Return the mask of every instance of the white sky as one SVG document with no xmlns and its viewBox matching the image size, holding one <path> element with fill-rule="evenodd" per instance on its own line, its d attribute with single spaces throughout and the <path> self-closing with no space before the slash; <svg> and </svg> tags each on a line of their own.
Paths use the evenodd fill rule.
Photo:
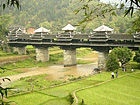
<svg viewBox="0 0 140 105">
<path fill-rule="evenodd" d="M 120 1 L 125 1 L 123 0 L 99 0 L 106 3 L 110 3 L 108 2 L 113 3 L 120 3 Z"/>
</svg>

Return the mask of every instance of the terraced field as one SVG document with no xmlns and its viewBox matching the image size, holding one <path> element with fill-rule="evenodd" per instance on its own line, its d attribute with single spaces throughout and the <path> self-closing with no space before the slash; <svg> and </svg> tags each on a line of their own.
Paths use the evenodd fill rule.
<svg viewBox="0 0 140 105">
<path fill-rule="evenodd" d="M 87 89 L 77 92 L 78 99 L 81 100 L 83 99 L 85 104 L 90 105 L 140 105 L 140 87 L 140 73 L 136 74 L 134 74 L 123 77 L 110 82 L 104 84 L 99 86 Z"/>
<path fill-rule="evenodd" d="M 119 76 L 130 74 L 127 76 L 125 76 L 106 83 L 101 85 L 97 86 L 77 92 L 76 95 L 78 96 L 79 104 L 80 104 L 82 99 L 83 99 L 85 104 L 88 105 L 139 105 L 140 103 L 139 101 L 140 97 L 140 93 L 139 95 L 140 89 L 139 91 L 140 83 L 139 79 L 140 73 L 134 74 L 137 72 L 133 73 L 127 73 L 121 72 L 120 71 Z M 63 85 L 51 87 L 46 89 L 32 92 L 15 96 L 9 97 L 8 99 L 16 102 L 17 104 L 18 105 L 70 105 L 70 99 L 69 94 L 72 94 L 74 90 L 89 87 L 89 86 L 104 82 L 110 80 L 110 72 L 105 72 L 79 81 L 75 81 L 75 82 Z"/>
</svg>

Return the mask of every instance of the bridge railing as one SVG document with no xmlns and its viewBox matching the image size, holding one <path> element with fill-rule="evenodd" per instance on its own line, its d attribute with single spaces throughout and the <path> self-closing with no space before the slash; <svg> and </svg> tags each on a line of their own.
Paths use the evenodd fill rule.
<svg viewBox="0 0 140 105">
<path fill-rule="evenodd" d="M 81 42 L 84 43 L 103 43 L 107 42 L 108 43 L 129 43 L 134 42 L 139 43 L 140 41 L 140 34 L 112 34 L 100 33 L 102 34 L 98 33 L 86 34 L 68 33 L 52 34 L 37 33 L 35 34 L 25 34 L 23 32 L 21 36 L 21 32 L 19 35 L 18 33 L 17 35 L 14 31 L 14 33 L 10 33 L 7 38 L 10 40 L 8 41 L 26 41 L 24 42 L 28 41 L 35 42 L 39 41 L 40 43 L 40 41 L 45 42 L 68 42 L 77 43 Z"/>
</svg>

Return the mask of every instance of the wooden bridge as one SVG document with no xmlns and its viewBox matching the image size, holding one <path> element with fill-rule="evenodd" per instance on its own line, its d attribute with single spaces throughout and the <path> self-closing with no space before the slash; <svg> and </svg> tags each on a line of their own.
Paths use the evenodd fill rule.
<svg viewBox="0 0 140 105">
<path fill-rule="evenodd" d="M 90 47 L 94 49 L 95 50 L 102 52 L 102 53 L 107 51 L 111 48 L 116 47 L 128 47 L 133 49 L 137 49 L 140 45 L 140 34 L 133 34 L 135 33 L 130 34 L 126 34 L 118 33 L 120 34 L 110 33 L 97 33 L 85 34 L 81 34 L 74 32 L 66 32 L 58 34 L 40 33 L 31 34 L 27 34 L 23 33 L 19 28 L 18 30 L 14 30 L 7 36 L 8 40 L 8 44 L 13 47 L 15 47 L 19 54 L 26 54 L 26 51 L 25 46 L 28 45 L 34 45 L 32 46 L 36 47 L 36 57 L 37 61 L 47 61 L 49 60 L 48 49 L 49 47 L 54 46 L 60 46 L 64 51 L 64 66 L 69 66 L 76 65 L 76 48 L 83 47 Z"/>
</svg>

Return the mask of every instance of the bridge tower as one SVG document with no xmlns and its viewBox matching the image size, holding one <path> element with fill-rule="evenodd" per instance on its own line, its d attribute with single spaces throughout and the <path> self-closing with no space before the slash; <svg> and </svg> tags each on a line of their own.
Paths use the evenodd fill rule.
<svg viewBox="0 0 140 105">
<path fill-rule="evenodd" d="M 99 42 L 98 41 L 103 43 L 107 43 L 105 42 L 108 41 L 108 35 L 109 33 L 113 33 L 113 30 L 115 30 L 104 25 L 101 26 L 93 30 L 94 31 L 94 35 L 90 38 L 93 38 L 91 40 L 95 42 Z M 110 50 L 106 48 L 108 47 L 101 47 L 102 46 L 95 48 L 97 52 L 98 50 L 98 68 L 102 70 L 102 69 L 106 69 L 106 60 L 108 56 L 109 51 Z"/>
<path fill-rule="evenodd" d="M 14 28 L 14 29 L 10 31 L 9 36 L 10 36 L 12 40 L 16 40 L 24 34 L 26 33 L 23 31 L 26 31 L 22 29 L 18 27 L 19 28 Z M 17 52 L 19 54 L 26 54 L 26 45 L 20 44 L 12 44 L 13 50 L 13 52 Z M 10 42 L 10 39 L 9 40 Z"/>
<path fill-rule="evenodd" d="M 47 46 L 35 45 L 36 51 L 36 60 L 39 61 L 40 61 L 44 62 L 49 61 L 49 46 Z M 33 32 L 35 32 L 34 36 L 35 38 L 42 37 L 45 33 L 46 35 L 51 31 L 43 27 L 42 27 L 38 28 L 38 29 Z"/>
<path fill-rule="evenodd" d="M 62 48 L 64 51 L 63 50 L 64 62 L 63 60 L 64 64 L 64 67 L 71 66 L 75 66 L 77 64 L 76 61 L 76 47 L 74 47 L 70 45 L 71 46 L 62 46 Z M 76 31 L 76 28 L 70 24 L 69 24 L 63 28 L 61 29 L 64 31 L 64 35 L 66 33 L 71 33 L 66 35 L 68 36 L 65 36 L 65 40 L 67 41 L 67 39 L 71 39 L 72 36 L 71 35 L 72 31 L 73 33 L 75 29 Z M 64 37 L 63 34 L 62 37 Z M 63 40 L 64 42 L 64 39 Z"/>
</svg>

